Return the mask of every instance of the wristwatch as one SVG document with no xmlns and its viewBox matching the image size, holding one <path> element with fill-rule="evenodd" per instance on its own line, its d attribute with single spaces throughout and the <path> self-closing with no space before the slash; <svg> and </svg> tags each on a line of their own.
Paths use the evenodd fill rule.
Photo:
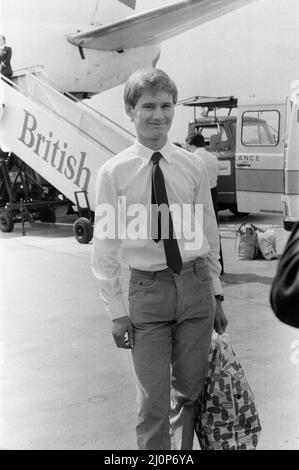
<svg viewBox="0 0 299 470">
<path fill-rule="evenodd" d="M 224 296 L 219 294 L 214 296 L 216 297 L 215 298 L 220 301 L 222 301 L 220 302 L 224 301 Z"/>
</svg>

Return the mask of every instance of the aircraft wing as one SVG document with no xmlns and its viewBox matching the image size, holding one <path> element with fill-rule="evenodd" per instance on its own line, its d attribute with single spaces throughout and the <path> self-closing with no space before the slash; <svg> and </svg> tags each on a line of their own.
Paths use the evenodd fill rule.
<svg viewBox="0 0 299 470">
<path fill-rule="evenodd" d="M 74 45 L 92 49 L 121 51 L 125 49 L 155 44 L 161 42 L 196 26 L 203 23 L 242 7 L 257 0 L 185 0 L 130 16 L 122 20 L 71 35 L 67 37 L 68 41 Z"/>
</svg>

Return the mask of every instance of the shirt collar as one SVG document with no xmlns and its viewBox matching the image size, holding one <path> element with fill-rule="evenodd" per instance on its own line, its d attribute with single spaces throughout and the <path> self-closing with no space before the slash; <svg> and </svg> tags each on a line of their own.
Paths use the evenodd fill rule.
<svg viewBox="0 0 299 470">
<path fill-rule="evenodd" d="M 160 149 L 155 151 L 143 145 L 139 142 L 136 140 L 134 144 L 134 149 L 137 155 L 139 156 L 145 161 L 146 165 L 148 165 L 154 152 L 158 152 L 161 153 L 164 158 L 167 162 L 167 163 L 171 163 L 172 155 L 173 150 L 170 142 L 168 140 L 164 147 Z"/>
</svg>

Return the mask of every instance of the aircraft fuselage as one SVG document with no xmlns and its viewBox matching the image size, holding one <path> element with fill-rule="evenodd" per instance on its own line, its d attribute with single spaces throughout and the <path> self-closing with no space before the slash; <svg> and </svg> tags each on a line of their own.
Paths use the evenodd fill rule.
<svg viewBox="0 0 299 470">
<path fill-rule="evenodd" d="M 64 91 L 79 93 L 98 93 L 123 83 L 132 72 L 138 68 L 151 65 L 159 55 L 160 45 L 154 45 L 132 48 L 122 51 L 103 51 L 85 48 L 81 49 L 67 42 L 67 35 L 90 26 L 87 25 L 70 24 L 22 21 L 6 21 L 0 20 L 0 30 L 5 32 L 7 39 L 7 44 L 12 47 L 13 53 L 12 63 L 13 71 L 37 65 L 42 65 L 49 79 Z"/>
</svg>

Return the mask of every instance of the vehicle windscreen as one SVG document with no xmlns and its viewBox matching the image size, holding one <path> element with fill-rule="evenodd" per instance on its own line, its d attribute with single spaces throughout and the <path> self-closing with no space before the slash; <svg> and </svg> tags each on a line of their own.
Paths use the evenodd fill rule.
<svg viewBox="0 0 299 470">
<path fill-rule="evenodd" d="M 231 150 L 231 146 L 224 126 L 219 123 L 217 124 L 211 124 L 198 127 L 196 130 L 202 134 L 204 138 L 207 150 L 212 152 L 227 151 Z"/>
<path fill-rule="evenodd" d="M 242 129 L 241 138 L 243 146 L 277 146 L 279 139 L 279 113 L 276 111 L 250 111 L 243 113 L 242 121 Z"/>
</svg>

